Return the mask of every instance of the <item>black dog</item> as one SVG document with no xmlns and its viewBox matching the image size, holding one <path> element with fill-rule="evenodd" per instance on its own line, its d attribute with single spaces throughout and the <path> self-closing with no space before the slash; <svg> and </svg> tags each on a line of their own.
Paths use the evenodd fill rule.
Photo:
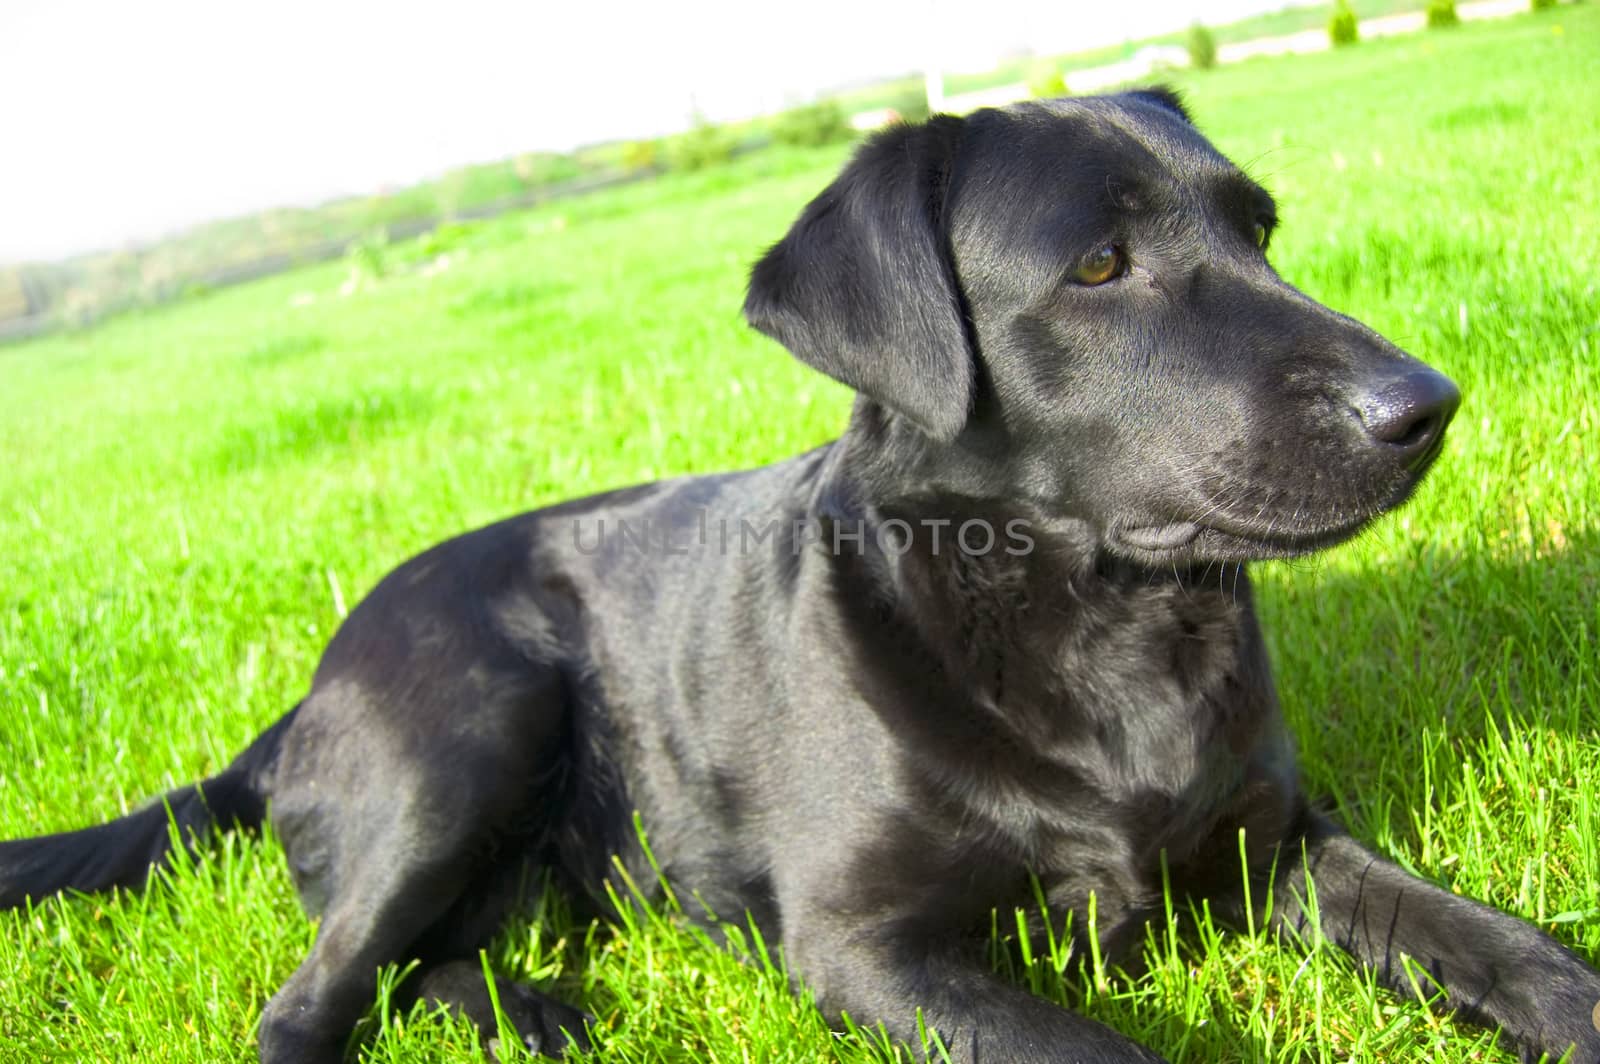
<svg viewBox="0 0 1600 1064">
<path fill-rule="evenodd" d="M 637 809 L 666 876 L 721 915 L 749 912 L 825 1008 L 915 1037 L 917 1009 L 963 1062 L 1159 1060 L 1120 1034 L 997 979 L 979 960 L 991 909 L 1031 904 L 1034 875 L 1055 911 L 1084 908 L 1093 891 L 1108 948 L 1135 935 L 1171 884 L 1237 917 L 1274 890 L 1273 926 L 1326 935 L 1403 989 L 1414 957 L 1461 1012 L 1504 1029 L 1523 1051 L 1600 1061 L 1600 975 L 1534 927 L 1422 881 L 1376 857 L 1310 810 L 1301 792 L 1241 563 L 1301 554 L 1341 541 L 1408 496 L 1436 454 L 1459 397 L 1450 381 L 1278 279 L 1263 253 L 1275 223 L 1273 200 L 1196 133 L 1175 97 L 1159 90 L 942 117 L 876 135 L 754 268 L 745 309 L 752 324 L 860 394 L 847 432 L 835 443 L 766 469 L 634 487 L 520 516 L 437 546 L 386 577 L 333 638 L 305 699 L 216 777 L 108 826 L 0 846 L 0 901 L 139 883 L 167 850 L 169 810 L 182 831 L 262 821 L 267 801 L 306 907 L 324 915 L 313 951 L 265 1009 L 259 1033 L 265 1062 L 336 1061 L 384 963 L 420 957 L 419 991 L 494 1026 L 475 951 L 501 922 L 528 870 L 552 870 L 578 895 L 600 899 L 616 853 L 638 882 L 653 881 L 631 819 Z M 497 991 L 528 1042 L 551 1053 L 586 1035 L 581 1012 L 509 982 Z M 1260 899 L 1245 897 L 1240 829 Z"/>
</svg>

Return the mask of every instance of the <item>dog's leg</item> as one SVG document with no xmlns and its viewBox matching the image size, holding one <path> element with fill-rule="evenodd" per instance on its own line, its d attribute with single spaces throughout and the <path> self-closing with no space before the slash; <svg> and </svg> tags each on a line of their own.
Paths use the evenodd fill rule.
<svg viewBox="0 0 1600 1064">
<path fill-rule="evenodd" d="M 539 879 L 531 865 L 506 864 L 468 890 L 416 945 L 416 954 L 423 962 L 421 970 L 402 985 L 402 1001 L 409 1004 L 419 1000 L 445 1007 L 470 1019 L 491 1051 L 504 1032 L 494 1010 L 497 998 L 502 1017 L 529 1051 L 559 1058 L 571 1044 L 589 1050 L 588 1025 L 594 1021 L 587 1014 L 527 985 L 499 977 L 494 979 L 495 995 L 491 997 L 478 950 L 492 940 L 511 912 L 527 911 Z M 494 1059 L 506 1059 L 502 1053 L 492 1053 Z"/>
<path fill-rule="evenodd" d="M 524 984 L 495 977 L 495 993 L 502 1013 L 528 1050 L 557 1058 L 572 1044 L 585 1051 L 590 1048 L 586 1027 L 593 1020 L 584 1013 Z M 476 959 L 447 962 L 425 970 L 418 981 L 417 997 L 425 1001 L 441 1004 L 467 1017 L 478 1029 L 485 1045 L 492 1045 L 501 1035 L 484 972 Z"/>
<path fill-rule="evenodd" d="M 929 1032 L 935 1032 L 954 1064 L 1159 1064 L 1164 1058 L 1104 1025 L 1035 996 L 987 971 L 974 958 L 938 952 L 920 941 L 854 934 L 799 939 L 785 930 L 786 954 L 824 1012 L 835 1020 L 847 1013 L 855 1022 L 882 1023 L 896 1039 L 914 1046 L 919 1044 L 918 1016 Z M 937 1047 L 929 1047 L 929 1060 L 942 1060 Z"/>
<path fill-rule="evenodd" d="M 377 968 L 391 961 L 421 957 L 425 967 L 401 989 L 407 999 L 433 1001 L 459 1011 L 474 1022 L 487 1043 L 501 1034 L 479 959 L 465 959 L 490 940 L 508 911 L 522 901 L 521 883 L 534 878 L 515 864 L 504 864 L 486 877 L 469 880 L 474 847 L 457 836 L 446 845 L 432 845 L 435 839 L 411 839 L 403 850 L 378 845 L 384 856 L 373 855 L 374 874 L 360 876 L 342 896 L 353 900 L 330 905 L 311 955 L 268 1006 L 262 1022 L 260 1045 L 263 1062 L 341 1060 L 349 1030 L 372 1001 Z M 530 987 L 496 977 L 496 990 L 503 1015 L 528 1049 L 558 1057 L 570 1043 L 587 1049 L 586 1015 Z M 433 858 L 416 862 L 418 849 L 433 849 Z"/>
<path fill-rule="evenodd" d="M 397 668 L 391 678 L 352 680 L 347 672 L 321 680 L 285 737 L 273 792 L 273 818 L 307 907 L 322 910 L 322 920 L 312 951 L 264 1009 L 258 1039 L 263 1064 L 309 1064 L 340 1061 L 351 1028 L 373 1001 L 377 971 L 385 964 L 419 958 L 426 962 L 468 957 L 495 929 L 529 860 L 535 859 L 561 785 L 563 698 L 559 676 L 480 658 L 471 669 L 442 669 L 435 675 Z"/>
<path fill-rule="evenodd" d="M 1331 825 L 1319 822 L 1305 838 L 1282 846 L 1270 925 L 1304 936 L 1320 933 L 1375 970 L 1388 986 L 1412 995 L 1413 975 L 1425 993 L 1445 992 L 1442 1004 L 1488 1026 L 1499 1026 L 1516 1042 L 1525 1061 L 1535 1061 L 1545 1052 L 1555 1061 L 1575 1046 L 1572 1063 L 1600 1063 L 1600 975 L 1559 943 L 1522 920 L 1419 879 L 1374 854 Z"/>
<path fill-rule="evenodd" d="M 444 915 L 468 884 L 467 854 L 455 848 L 429 846 L 429 840 L 397 819 L 393 828 L 371 841 L 371 848 L 348 864 L 351 874 L 327 904 L 312 952 L 264 1009 L 260 1026 L 259 1048 L 262 1064 L 333 1064 L 343 1059 L 344 1047 L 354 1023 L 371 1003 L 380 966 L 407 958 L 410 947 L 429 926 Z"/>
</svg>

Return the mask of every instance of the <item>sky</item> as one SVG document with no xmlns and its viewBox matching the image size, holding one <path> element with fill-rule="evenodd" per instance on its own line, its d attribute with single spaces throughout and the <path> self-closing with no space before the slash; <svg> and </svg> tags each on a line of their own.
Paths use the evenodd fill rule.
<svg viewBox="0 0 1600 1064">
<path fill-rule="evenodd" d="M 605 140 L 653 136 L 685 128 L 696 110 L 717 121 L 797 104 L 840 84 L 923 69 L 984 69 L 1008 51 L 1052 53 L 1116 42 L 1182 27 L 1199 17 L 1213 24 L 1286 5 L 1291 0 L 803 0 L 780 3 L 722 0 L 497 3 L 469 0 L 427 6 L 402 0 L 275 0 L 0 0 L 0 263 L 48 259 L 150 239 L 203 220 L 396 187 L 464 164 Z"/>
</svg>

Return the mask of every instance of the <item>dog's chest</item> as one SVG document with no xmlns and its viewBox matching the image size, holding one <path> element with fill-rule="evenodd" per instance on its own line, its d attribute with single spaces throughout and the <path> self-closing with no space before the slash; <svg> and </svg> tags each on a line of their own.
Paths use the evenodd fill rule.
<svg viewBox="0 0 1600 1064">
<path fill-rule="evenodd" d="M 1255 779 L 1292 771 L 1268 669 L 1248 600 L 1171 584 L 1080 599 L 1060 609 L 1054 625 L 1039 624 L 1000 648 L 979 697 L 996 722 L 992 795 L 1002 795 L 997 822 L 1036 863 L 1070 865 L 1081 862 L 1083 848 L 1124 853 L 1135 863 L 1158 862 L 1161 851 L 1180 861 L 1212 833 Z"/>
</svg>

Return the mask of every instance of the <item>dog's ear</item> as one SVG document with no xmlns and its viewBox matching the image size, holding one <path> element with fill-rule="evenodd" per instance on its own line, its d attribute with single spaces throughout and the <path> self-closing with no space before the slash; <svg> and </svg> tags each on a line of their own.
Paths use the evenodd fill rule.
<svg viewBox="0 0 1600 1064">
<path fill-rule="evenodd" d="M 753 268 L 744 309 L 747 320 L 808 364 L 906 416 L 930 436 L 948 442 L 965 424 L 973 397 L 975 366 L 949 252 L 944 199 L 961 119 L 941 115 L 922 125 L 894 127 L 865 143 L 838 178 L 807 206 L 789 232 Z"/>
<path fill-rule="evenodd" d="M 1172 113 L 1192 125 L 1193 121 L 1185 106 L 1181 95 L 1175 88 L 1165 85 L 1157 85 L 1132 91 L 1129 96 L 1153 104 Z"/>
</svg>

